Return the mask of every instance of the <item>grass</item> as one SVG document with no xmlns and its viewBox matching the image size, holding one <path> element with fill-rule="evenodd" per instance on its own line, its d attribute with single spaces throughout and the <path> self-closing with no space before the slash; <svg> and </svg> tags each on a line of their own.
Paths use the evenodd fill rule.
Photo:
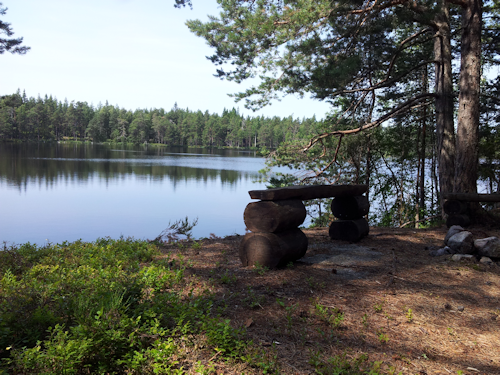
<svg viewBox="0 0 500 375">
<path fill-rule="evenodd" d="M 232 327 L 231 322 L 214 312 L 214 299 L 204 286 L 193 287 L 185 276 L 186 262 L 163 256 L 155 245 L 144 241 L 100 239 L 93 243 L 76 242 L 40 247 L 29 244 L 4 249 L 0 254 L 0 370 L 4 373 L 70 374 L 85 373 L 128 374 L 169 373 L 183 373 L 195 369 L 201 373 L 211 373 L 214 363 L 206 358 L 242 363 L 255 368 L 263 367 L 268 370 L 273 367 L 262 359 L 266 356 L 247 339 L 243 329 Z"/>
</svg>

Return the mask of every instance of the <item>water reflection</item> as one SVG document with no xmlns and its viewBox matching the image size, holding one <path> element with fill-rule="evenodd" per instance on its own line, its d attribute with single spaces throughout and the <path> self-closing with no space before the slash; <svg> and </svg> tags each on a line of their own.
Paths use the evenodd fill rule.
<svg viewBox="0 0 500 375">
<path fill-rule="evenodd" d="M 243 180 L 256 180 L 259 176 L 258 171 L 263 165 L 261 158 L 256 157 L 255 153 L 227 150 L 192 149 L 131 146 L 124 146 L 124 149 L 116 149 L 116 145 L 81 145 L 61 144 L 47 145 L 43 144 L 29 145 L 4 144 L 0 146 L 0 178 L 10 185 L 25 189 L 31 184 L 42 181 L 45 186 L 53 186 L 60 181 L 84 183 L 90 179 L 97 177 L 107 182 L 129 175 L 144 177 L 157 182 L 168 181 L 176 185 L 179 181 L 195 180 L 204 182 L 218 180 L 225 184 L 235 184 Z"/>
<path fill-rule="evenodd" d="M 188 216 L 191 220 L 198 217 L 199 221 L 193 232 L 196 238 L 207 237 L 212 233 L 221 236 L 237 233 L 244 234 L 243 210 L 250 200 L 248 190 L 265 188 L 262 183 L 254 183 L 259 177 L 258 170 L 264 167 L 264 160 L 253 153 L 230 150 L 219 150 L 147 147 L 122 147 L 115 145 L 29 144 L 0 144 L 0 241 L 15 243 L 31 242 L 42 244 L 47 240 L 52 242 L 73 241 L 79 239 L 92 241 L 99 237 L 133 236 L 137 238 L 154 238 L 171 222 Z"/>
</svg>

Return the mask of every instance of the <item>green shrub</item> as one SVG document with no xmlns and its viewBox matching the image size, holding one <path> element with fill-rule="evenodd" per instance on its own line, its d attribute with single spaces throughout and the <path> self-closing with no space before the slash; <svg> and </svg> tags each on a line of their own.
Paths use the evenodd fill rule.
<svg viewBox="0 0 500 375">
<path fill-rule="evenodd" d="M 312 353 L 309 363 L 314 367 L 317 374 L 324 375 L 393 375 L 396 373 L 396 369 L 391 366 L 387 366 L 386 370 L 382 368 L 382 362 L 369 362 L 367 355 L 363 354 L 356 357 L 350 358 L 347 357 L 346 353 L 328 358 L 324 359 L 319 352 L 316 353 Z"/>
<path fill-rule="evenodd" d="M 53 374 L 94 373 L 131 373 L 142 374 L 165 373 L 182 373 L 183 348 L 197 336 L 205 341 L 204 350 L 219 353 L 218 358 L 252 361 L 244 356 L 247 350 L 243 331 L 231 327 L 230 322 L 214 315 L 212 298 L 208 293 L 184 294 L 184 263 L 154 258 L 160 255 L 156 246 L 145 241 L 100 239 L 92 243 L 77 242 L 43 247 L 27 244 L 17 248 L 11 247 L 0 254 L 0 288 L 0 372 Z"/>
</svg>

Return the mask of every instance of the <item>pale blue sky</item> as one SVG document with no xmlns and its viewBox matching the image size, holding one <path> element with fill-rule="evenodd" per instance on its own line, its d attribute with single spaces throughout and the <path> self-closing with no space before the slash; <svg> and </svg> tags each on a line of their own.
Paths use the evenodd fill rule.
<svg viewBox="0 0 500 375">
<path fill-rule="evenodd" d="M 241 90 L 241 86 L 214 78 L 215 66 L 204 57 L 213 53 L 204 40 L 191 33 L 184 24 L 187 19 L 207 19 L 206 14 L 218 14 L 216 0 L 194 0 L 194 9 L 174 9 L 172 0 L 45 0 L 0 0 L 8 10 L 2 20 L 11 24 L 16 37 L 24 37 L 24 44 L 32 48 L 25 56 L 6 54 L 0 55 L 0 95 L 11 94 L 19 88 L 29 96 L 52 95 L 61 100 L 87 101 L 96 105 L 107 100 L 112 104 L 128 109 L 145 108 L 161 108 L 170 109 L 176 101 L 181 108 L 221 113 L 224 108 L 238 107 L 242 113 L 251 115 L 309 117 L 323 118 L 330 108 L 326 103 L 294 97 L 290 97 L 254 113 L 245 109 L 242 102 L 236 103 L 226 95 Z"/>
</svg>

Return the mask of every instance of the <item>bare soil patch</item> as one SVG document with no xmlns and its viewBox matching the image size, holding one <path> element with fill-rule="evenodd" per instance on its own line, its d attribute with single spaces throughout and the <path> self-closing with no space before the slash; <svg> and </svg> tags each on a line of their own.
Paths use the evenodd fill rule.
<svg viewBox="0 0 500 375">
<path fill-rule="evenodd" d="M 283 269 L 271 270 L 242 266 L 238 254 L 240 236 L 199 240 L 201 247 L 192 243 L 166 245 L 164 251 L 174 256 L 182 256 L 191 262 L 186 272 L 194 279 L 208 284 L 215 297 L 216 305 L 226 307 L 222 316 L 229 318 L 234 326 L 246 328 L 248 337 L 256 344 L 264 347 L 271 357 L 279 363 L 279 372 L 286 374 L 311 374 L 316 372 L 312 358 L 324 360 L 343 353 L 349 358 L 355 358 L 362 353 L 368 355 L 370 361 L 382 361 L 385 367 L 394 366 L 395 373 L 412 374 L 486 374 L 500 374 L 500 266 L 498 262 L 491 266 L 480 264 L 477 260 L 453 262 L 451 256 L 429 257 L 429 250 L 441 248 L 447 227 L 420 230 L 416 229 L 370 228 L 370 234 L 356 244 L 369 252 L 354 261 L 343 257 L 351 243 L 330 240 L 327 228 L 304 230 L 310 242 L 306 257 L 338 254 L 332 261 L 310 264 L 299 261 Z M 477 238 L 500 235 L 500 231 L 478 227 L 469 229 Z M 217 369 L 221 373 L 252 373 L 253 369 L 235 369 L 221 363 Z M 344 248 L 341 252 L 334 253 L 336 248 Z"/>
</svg>

